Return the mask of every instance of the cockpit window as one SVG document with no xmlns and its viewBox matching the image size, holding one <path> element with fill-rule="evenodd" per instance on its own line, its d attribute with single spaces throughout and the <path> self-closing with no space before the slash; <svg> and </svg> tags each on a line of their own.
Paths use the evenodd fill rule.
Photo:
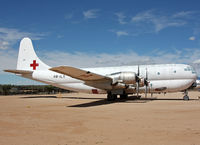
<svg viewBox="0 0 200 145">
<path fill-rule="evenodd" d="M 196 72 L 193 68 L 192 66 L 191 69 L 191 70 L 193 74 L 196 74 Z"/>
<path fill-rule="evenodd" d="M 196 73 L 194 69 L 192 69 L 194 68 L 189 66 L 185 68 L 184 67 L 184 71 L 191 71 L 194 75 Z"/>
<path fill-rule="evenodd" d="M 189 67 L 185 68 L 184 67 L 184 71 L 191 71 L 191 68 Z"/>
</svg>

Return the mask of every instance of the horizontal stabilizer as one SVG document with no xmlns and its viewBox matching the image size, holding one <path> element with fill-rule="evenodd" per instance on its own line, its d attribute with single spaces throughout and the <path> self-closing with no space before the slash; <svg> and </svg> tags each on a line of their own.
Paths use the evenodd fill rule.
<svg viewBox="0 0 200 145">
<path fill-rule="evenodd" d="M 87 71 L 80 69 L 72 67 L 66 66 L 60 66 L 58 67 L 54 67 L 50 69 L 50 70 L 66 75 L 70 76 L 70 77 L 84 81 L 111 81 L 112 79 L 108 77 L 96 74 L 89 71 Z"/>
<path fill-rule="evenodd" d="M 34 71 L 21 70 L 5 70 L 3 71 L 8 72 L 18 74 L 29 74 L 33 72 Z"/>
</svg>

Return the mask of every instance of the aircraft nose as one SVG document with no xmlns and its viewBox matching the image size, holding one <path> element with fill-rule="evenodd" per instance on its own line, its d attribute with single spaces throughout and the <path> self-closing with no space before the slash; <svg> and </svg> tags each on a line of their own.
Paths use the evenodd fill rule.
<svg viewBox="0 0 200 145">
<path fill-rule="evenodd" d="M 197 73 L 193 73 L 192 75 L 192 79 L 196 80 L 198 76 L 197 77 Z"/>
<path fill-rule="evenodd" d="M 198 77 L 196 72 L 194 78 L 197 79 Z"/>
</svg>

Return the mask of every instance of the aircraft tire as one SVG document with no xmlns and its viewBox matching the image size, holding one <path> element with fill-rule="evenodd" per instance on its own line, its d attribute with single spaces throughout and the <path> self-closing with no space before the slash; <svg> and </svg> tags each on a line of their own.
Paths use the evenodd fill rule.
<svg viewBox="0 0 200 145">
<path fill-rule="evenodd" d="M 183 98 L 183 100 L 188 101 L 189 100 L 189 96 L 187 95 L 186 94 Z"/>
<path fill-rule="evenodd" d="M 122 94 L 121 96 L 120 94 L 120 99 L 127 99 L 128 95 L 126 94 Z"/>
<path fill-rule="evenodd" d="M 108 93 L 107 96 L 107 100 L 109 101 L 113 101 L 117 99 L 117 95 L 115 94 Z"/>
</svg>

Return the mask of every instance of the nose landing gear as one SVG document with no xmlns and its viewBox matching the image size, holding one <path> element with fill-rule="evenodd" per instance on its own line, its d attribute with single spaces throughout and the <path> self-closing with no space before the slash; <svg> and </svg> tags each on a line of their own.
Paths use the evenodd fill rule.
<svg viewBox="0 0 200 145">
<path fill-rule="evenodd" d="M 186 89 L 184 92 L 183 100 L 188 101 L 189 100 L 188 91 Z"/>
</svg>

